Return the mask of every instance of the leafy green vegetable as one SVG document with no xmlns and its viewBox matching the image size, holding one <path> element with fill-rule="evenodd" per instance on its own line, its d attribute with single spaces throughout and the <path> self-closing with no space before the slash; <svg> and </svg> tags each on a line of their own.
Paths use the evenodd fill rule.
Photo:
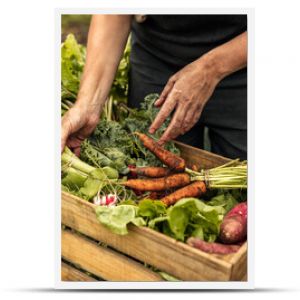
<svg viewBox="0 0 300 300">
<path fill-rule="evenodd" d="M 224 208 L 226 213 L 234 207 L 238 203 L 234 197 L 233 196 L 231 192 L 221 191 L 222 192 L 213 197 L 212 197 L 210 201 L 206 202 L 207 205 L 214 206 L 220 206 Z"/>
<path fill-rule="evenodd" d="M 138 210 L 138 215 L 142 217 L 147 221 L 158 217 L 166 214 L 166 208 L 164 204 L 162 202 L 153 200 L 146 199 L 139 201 Z"/>
<path fill-rule="evenodd" d="M 137 217 L 137 212 L 138 208 L 133 205 L 119 205 L 121 206 L 112 207 L 104 206 L 100 206 L 96 208 L 96 215 L 101 224 L 105 226 L 113 232 L 117 234 L 124 235 L 128 233 L 127 228 L 127 224 L 132 223 L 138 226 L 144 226 L 145 224 L 144 220 L 140 217 Z"/>
<path fill-rule="evenodd" d="M 137 150 L 132 139 L 119 123 L 114 121 L 101 120 L 92 134 L 87 140 L 82 143 L 81 148 L 81 153 L 80 155 L 81 159 L 91 164 L 91 165 L 100 167 L 109 166 L 118 170 L 122 174 L 127 174 L 129 171 L 127 164 L 132 164 L 136 161 L 130 157 Z"/>
<path fill-rule="evenodd" d="M 219 233 L 219 227 L 225 213 L 225 209 L 221 206 L 210 206 L 195 198 L 187 198 L 179 200 L 175 205 L 167 208 L 159 201 L 145 199 L 140 201 L 138 205 L 131 201 L 125 201 L 116 207 L 107 207 L 98 209 L 98 220 L 114 232 L 121 234 L 127 234 L 126 226 L 130 222 L 139 226 L 147 226 L 161 232 L 178 240 L 184 241 L 191 236 L 197 237 L 210 242 L 214 242 Z M 124 216 L 120 215 L 124 212 Z M 118 207 L 124 207 L 121 209 Z"/>
<path fill-rule="evenodd" d="M 116 169 L 123 175 L 129 173 L 128 165 L 133 164 L 139 166 L 160 166 L 163 164 L 149 150 L 144 147 L 136 135 L 132 134 L 136 131 L 143 132 L 148 132 L 148 128 L 159 110 L 153 105 L 158 97 L 157 93 L 146 96 L 140 110 L 136 109 L 130 109 L 126 107 L 128 114 L 121 122 L 111 121 L 104 119 L 101 120 L 92 134 L 86 141 L 82 143 L 81 150 L 81 159 L 96 167 L 110 166 Z M 168 119 L 157 132 L 151 136 L 155 139 L 159 138 L 170 120 Z M 179 154 L 179 150 L 175 146 L 173 142 L 168 142 L 165 147 L 170 151 Z"/>
<path fill-rule="evenodd" d="M 168 208 L 165 216 L 158 217 L 153 219 L 148 223 L 149 227 L 162 231 L 166 234 L 175 238 L 183 241 L 190 236 L 195 236 L 210 241 L 214 241 L 219 233 L 219 227 L 225 213 L 225 209 L 220 206 L 210 206 L 195 198 L 186 198 L 179 201 L 174 205 Z"/>
<path fill-rule="evenodd" d="M 69 34 L 64 42 L 61 47 L 61 79 L 63 87 L 68 91 L 72 92 L 77 94 L 79 88 L 80 78 L 84 67 L 86 50 L 82 45 L 78 44 L 73 34 Z"/>
</svg>

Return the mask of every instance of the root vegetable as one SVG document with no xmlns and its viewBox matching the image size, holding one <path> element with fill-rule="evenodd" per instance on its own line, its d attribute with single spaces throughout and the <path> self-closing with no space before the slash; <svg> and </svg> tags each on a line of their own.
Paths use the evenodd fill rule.
<svg viewBox="0 0 300 300">
<path fill-rule="evenodd" d="M 138 175 L 147 177 L 154 178 L 164 177 L 168 175 L 170 175 L 170 169 L 163 167 L 139 167 L 137 168 L 131 168 L 130 170 Z"/>
<path fill-rule="evenodd" d="M 244 241 L 247 235 L 247 204 L 248 203 L 244 202 L 237 205 L 230 211 L 228 213 L 224 218 L 221 224 L 219 237 L 222 242 L 226 244 L 232 244 Z"/>
<path fill-rule="evenodd" d="M 220 254 L 228 254 L 236 252 L 239 250 L 240 246 L 236 245 L 226 245 L 218 243 L 210 243 L 194 237 L 190 237 L 187 241 L 187 245 L 188 244 L 193 247 L 201 250 L 207 253 Z"/>
<path fill-rule="evenodd" d="M 183 198 L 190 197 L 198 197 L 202 195 L 206 192 L 206 186 L 204 182 L 200 181 L 196 181 L 191 184 L 180 189 L 176 191 L 161 199 L 162 202 L 167 206 L 175 204 L 178 201 Z"/>
<path fill-rule="evenodd" d="M 185 169 L 185 163 L 184 159 L 167 150 L 162 147 L 155 141 L 151 138 L 144 134 L 136 132 L 136 134 L 139 138 L 145 147 L 149 150 L 164 164 L 173 170 L 177 172 L 183 172 Z"/>
<path fill-rule="evenodd" d="M 162 178 L 144 179 L 130 179 L 123 183 L 125 186 L 135 190 L 142 191 L 163 191 L 174 188 L 188 185 L 190 182 L 190 177 L 189 175 L 185 173 L 180 173 L 182 174 L 176 174 L 168 176 Z"/>
</svg>

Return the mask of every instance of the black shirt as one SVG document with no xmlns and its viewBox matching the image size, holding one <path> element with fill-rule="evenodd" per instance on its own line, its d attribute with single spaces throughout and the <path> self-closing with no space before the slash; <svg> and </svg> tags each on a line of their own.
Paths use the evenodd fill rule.
<svg viewBox="0 0 300 300">
<path fill-rule="evenodd" d="M 236 36 L 247 30 L 247 15 L 147 15 L 146 20 L 140 24 L 133 20 L 132 29 L 132 45 L 131 62 L 137 66 L 143 67 L 152 66 L 154 71 L 159 71 L 166 74 L 163 78 L 166 80 L 170 73 L 174 73 L 186 65 L 197 59 L 212 49 L 230 40 Z M 246 85 L 246 68 L 226 77 L 220 84 L 221 87 Z"/>
</svg>

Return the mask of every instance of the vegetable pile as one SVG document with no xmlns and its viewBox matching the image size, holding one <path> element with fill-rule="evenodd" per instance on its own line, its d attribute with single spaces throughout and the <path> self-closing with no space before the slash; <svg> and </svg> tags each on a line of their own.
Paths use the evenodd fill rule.
<svg viewBox="0 0 300 300">
<path fill-rule="evenodd" d="M 66 147 L 61 158 L 62 190 L 66 191 L 94 203 L 97 219 L 115 234 L 128 234 L 128 224 L 149 227 L 182 242 L 186 242 L 193 247 L 209 253 L 226 254 L 237 251 L 247 236 L 247 204 L 246 200 L 247 186 L 247 163 L 234 160 L 222 166 L 208 170 L 190 170 L 174 142 L 168 142 L 163 148 L 156 142 L 170 123 L 170 117 L 153 136 L 148 133 L 148 129 L 158 112 L 158 108 L 154 107 L 154 102 L 158 99 L 158 94 L 150 94 L 142 101 L 140 109 L 133 109 L 126 106 L 128 87 L 127 75 L 129 63 L 128 58 L 129 46 L 127 46 L 119 67 L 112 89 L 99 122 L 91 136 L 82 143 L 79 158 Z M 61 53 L 62 57 L 61 64 L 62 75 L 61 84 L 61 105 L 62 115 L 74 104 L 78 91 L 85 60 L 85 48 L 77 43 L 73 35 L 69 35 L 62 45 Z"/>
</svg>

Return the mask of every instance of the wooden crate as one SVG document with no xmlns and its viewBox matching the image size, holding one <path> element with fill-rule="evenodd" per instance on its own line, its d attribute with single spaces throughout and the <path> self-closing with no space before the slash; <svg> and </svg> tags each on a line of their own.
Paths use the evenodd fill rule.
<svg viewBox="0 0 300 300">
<path fill-rule="evenodd" d="M 145 266 L 146 264 L 168 273 L 181 280 L 188 281 L 245 281 L 247 277 L 247 243 L 244 243 L 237 253 L 226 255 L 220 255 L 208 254 L 146 227 L 137 227 L 129 224 L 129 233 L 124 236 L 115 234 L 98 222 L 95 213 L 95 205 L 70 194 L 62 191 L 62 222 L 63 226 L 62 233 L 62 257 L 65 261 L 62 265 L 62 281 L 94 281 L 98 278 L 111 281 L 159 281 L 163 280 L 158 273 Z M 189 166 L 193 164 L 201 168 L 211 168 L 222 164 L 230 160 L 223 157 L 179 143 L 177 143 L 183 157 Z"/>
</svg>

